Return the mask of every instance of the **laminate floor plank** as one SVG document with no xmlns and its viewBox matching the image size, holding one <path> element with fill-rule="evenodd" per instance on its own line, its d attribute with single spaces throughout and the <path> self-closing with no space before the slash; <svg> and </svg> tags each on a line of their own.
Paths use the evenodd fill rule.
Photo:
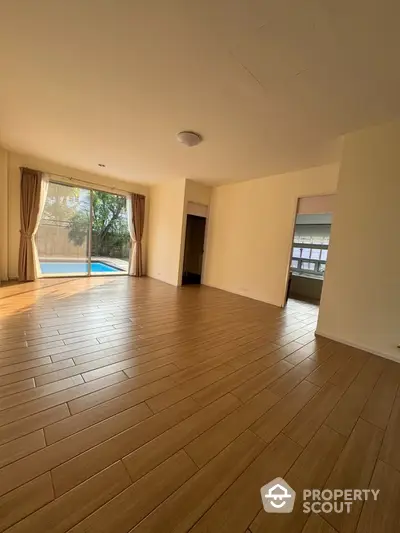
<svg viewBox="0 0 400 533">
<path fill-rule="evenodd" d="M 54 499 L 54 493 L 50 473 L 48 472 L 12 491 L 0 498 L 0 531 L 4 531 L 11 526 L 22 520 Z"/>
<path fill-rule="evenodd" d="M 77 532 L 244 533 L 391 533 L 400 529 L 399 491 L 400 483 L 400 365 L 317 335 L 318 305 L 289 298 L 284 309 L 205 286 L 174 287 L 152 279 L 126 276 L 95 276 L 88 278 L 43 279 L 25 284 L 8 283 L 0 287 L 0 530 L 9 533 Z M 302 503 L 303 489 L 346 488 L 380 488 L 382 496 L 377 502 L 359 503 L 349 515 L 303 514 Z M 276 477 L 283 477 L 298 494 L 291 514 L 267 514 L 262 507 L 260 488 Z"/>
<path fill-rule="evenodd" d="M 0 469 L 8 464 L 9 464 L 46 446 L 43 430 L 39 430 L 11 441 L 0 446 Z"/>
<path fill-rule="evenodd" d="M 327 424 L 334 429 L 345 436 L 349 436 L 369 397 L 383 370 L 383 362 L 377 358 L 369 360 L 347 390 L 327 419 Z"/>
<path fill-rule="evenodd" d="M 196 438 L 184 448 L 189 456 L 193 459 L 197 466 L 202 467 L 238 436 L 247 429 L 271 407 L 280 399 L 266 388 L 245 404 L 240 406 L 215 425 Z"/>
<path fill-rule="evenodd" d="M 57 381 L 48 385 L 40 386 L 0 399 L 0 411 L 32 401 L 36 399 L 45 397 L 55 393 L 84 383 L 83 378 L 79 375 Z"/>
<path fill-rule="evenodd" d="M 190 531 L 192 533 L 207 533 L 211 532 L 242 533 L 251 523 L 262 507 L 260 495 L 260 488 L 267 482 L 275 478 L 284 476 L 301 452 L 301 447 L 282 435 L 278 436 L 255 460 L 227 490 L 202 517 Z"/>
<path fill-rule="evenodd" d="M 111 419 L 107 419 L 92 427 L 75 434 L 39 450 L 0 469 L 0 476 L 2 480 L 0 487 L 0 494 L 4 494 L 25 483 L 47 471 L 54 469 L 73 458 L 81 457 L 84 452 L 107 440 L 123 432 L 128 428 L 149 417 L 150 411 L 144 404 L 132 408 L 119 414 Z"/>
<path fill-rule="evenodd" d="M 0 444 L 6 443 L 35 431 L 35 430 L 44 428 L 49 425 L 56 422 L 70 417 L 70 413 L 67 404 L 62 404 L 32 415 L 25 418 L 0 427 Z"/>
<path fill-rule="evenodd" d="M 345 391 L 355 379 L 365 365 L 368 359 L 368 357 L 361 358 L 361 357 L 350 356 L 350 359 L 339 369 L 335 373 L 329 380 L 329 382 L 335 385 Z"/>
<path fill-rule="evenodd" d="M 338 460 L 330 476 L 325 485 L 325 488 L 332 489 L 338 487 L 344 487 L 354 489 L 361 489 L 368 488 L 381 446 L 383 435 L 383 431 L 369 423 L 359 419 Z M 362 501 L 353 502 L 349 513 L 338 513 L 322 514 L 323 518 L 333 526 L 339 533 L 355 530 L 362 507 Z"/>
<path fill-rule="evenodd" d="M 137 424 L 132 420 L 129 428 L 121 432 L 114 431 L 115 435 L 107 439 L 101 438 L 102 442 L 95 446 L 88 446 L 78 454 L 70 455 L 69 460 L 64 464 L 54 465 L 52 474 L 55 490 L 57 495 L 61 494 L 88 478 L 115 461 L 124 458 L 138 448 L 143 449 L 147 442 L 152 440 L 172 428 L 179 427 L 179 423 L 191 416 L 198 409 L 194 402 L 189 400 L 185 400 L 174 405 L 163 413 L 157 414 Z M 101 424 L 113 424 L 114 417 L 106 420 Z M 168 450 L 160 450 L 160 455 L 164 454 L 168 458 Z M 79 435 L 75 435 L 75 441 L 79 439 Z M 91 433 L 90 428 L 85 432 Z M 59 441 L 61 445 L 65 441 Z M 124 412 L 120 414 L 125 417 Z"/>
<path fill-rule="evenodd" d="M 304 489 L 315 488 L 322 488 L 341 452 L 345 442 L 345 438 L 326 426 L 322 426 L 285 475 L 285 480 L 296 492 L 296 498 L 293 511 L 287 514 L 266 513 L 263 509 L 259 511 L 250 526 L 251 533 L 263 533 L 270 530 L 276 533 L 300 533 L 305 525 L 309 515 L 303 512 L 303 502 L 302 493 Z"/>
<path fill-rule="evenodd" d="M 379 458 L 398 470 L 400 471 L 400 395 L 398 395 L 395 400 L 384 438 Z"/>
<path fill-rule="evenodd" d="M 277 362 L 284 358 L 277 354 L 279 347 L 278 345 L 268 342 L 263 342 L 263 346 L 245 352 L 229 361 L 230 365 L 237 369 L 239 369 L 248 366 L 252 363 L 257 361 L 262 363 L 266 367 L 271 366 L 276 362 Z"/>
<path fill-rule="evenodd" d="M 176 490 L 196 472 L 197 468 L 185 453 L 181 450 L 161 464 L 138 481 L 130 486 L 72 529 L 70 533 L 77 533 L 90 531 L 94 533 L 109 532 L 127 533 Z"/>
<path fill-rule="evenodd" d="M 322 387 L 309 402 L 294 418 L 286 427 L 283 431 L 283 433 L 302 446 L 306 446 L 311 439 L 333 409 L 342 395 L 342 391 L 337 387 L 331 384 L 327 384 Z"/>
<path fill-rule="evenodd" d="M 0 386 L 11 384 L 30 379 L 43 374 L 55 372 L 75 365 L 73 359 L 66 359 L 53 364 L 51 361 L 47 364 L 45 364 L 24 370 L 16 371 L 0 377 Z M 65 376 L 61 376 L 61 380 L 64 377 L 70 377 L 67 375 Z"/>
<path fill-rule="evenodd" d="M 226 448 L 216 457 L 192 477 L 179 489 L 151 513 L 134 529 L 135 533 L 167 533 L 171 532 L 182 533 L 187 532 L 252 462 L 260 454 L 264 447 L 261 441 L 251 433 L 247 431 Z"/>
<path fill-rule="evenodd" d="M 379 488 L 380 492 L 376 501 L 371 498 L 364 503 L 362 512 L 357 529 L 357 533 L 375 533 L 381 531 L 385 533 L 397 533 L 400 529 L 399 505 L 400 497 L 400 472 L 383 462 L 378 460 L 369 486 L 373 489 Z"/>
<path fill-rule="evenodd" d="M 279 378 L 268 385 L 268 388 L 275 394 L 281 397 L 285 396 L 298 385 L 312 372 L 321 364 L 311 358 L 307 358 L 289 370 Z"/>
<path fill-rule="evenodd" d="M 259 392 L 265 388 L 271 383 L 277 380 L 281 376 L 287 373 L 294 366 L 284 361 L 279 361 L 274 365 L 261 372 L 238 387 L 232 390 L 232 394 L 238 397 L 242 402 L 246 402 Z"/>
<path fill-rule="evenodd" d="M 46 424 L 45 433 L 47 444 L 52 444 L 82 430 L 94 425 L 102 421 L 115 416 L 115 415 L 135 406 L 145 407 L 145 403 L 138 403 L 136 395 L 128 393 L 101 404 L 93 408 L 71 415 L 67 406 L 67 416 L 61 418 L 52 423 Z M 146 406 L 150 414 L 152 414 L 151 410 Z"/>
<path fill-rule="evenodd" d="M 310 382 L 318 386 L 323 386 L 345 363 L 348 359 L 347 355 L 342 353 L 338 353 L 334 358 L 331 357 L 327 362 L 323 363 L 306 378 Z"/>
<path fill-rule="evenodd" d="M 18 382 L 9 384 L 8 385 L 0 386 L 0 399 L 6 396 L 13 395 L 19 392 L 25 391 L 31 389 L 35 387 L 35 382 L 33 378 L 27 378 L 29 379 L 22 380 Z"/>
<path fill-rule="evenodd" d="M 51 357 L 39 357 L 39 358 L 31 360 L 0 367 L 0 376 L 4 376 L 18 372 L 36 367 L 38 367 L 52 363 Z"/>
<path fill-rule="evenodd" d="M 336 530 L 329 525 L 323 518 L 316 514 L 312 514 L 308 520 L 301 533 L 336 533 Z"/>
<path fill-rule="evenodd" d="M 129 477 L 121 463 L 117 462 L 63 496 L 52 501 L 10 528 L 9 533 L 37 533 L 42 532 L 65 533 L 111 499 L 116 496 L 130 485 Z"/>
<path fill-rule="evenodd" d="M 196 402 L 203 406 L 207 405 L 224 395 L 228 393 L 241 384 L 260 372 L 266 368 L 263 362 L 256 361 L 248 365 L 233 372 L 229 375 L 205 387 L 192 395 Z"/>
<path fill-rule="evenodd" d="M 208 385 L 221 379 L 234 372 L 234 369 L 228 365 L 221 365 L 221 366 L 201 374 L 201 375 L 187 381 L 181 385 L 180 384 L 162 393 L 147 400 L 147 403 L 154 412 L 158 412 L 191 395 L 204 388 Z"/>
<path fill-rule="evenodd" d="M 13 421 L 24 418 L 36 413 L 73 400 L 92 393 L 94 391 L 98 391 L 111 385 L 123 381 L 127 379 L 126 375 L 121 372 L 90 382 L 79 384 L 42 398 L 38 398 L 26 403 L 20 404 L 0 412 L 0 426 L 11 423 Z"/>
<path fill-rule="evenodd" d="M 305 345 L 301 345 L 303 346 L 291 354 L 285 357 L 286 361 L 294 365 L 301 363 L 305 359 L 306 359 L 311 355 L 316 352 L 317 348 L 316 343 L 313 341 Z"/>
<path fill-rule="evenodd" d="M 383 429 L 385 429 L 387 425 L 399 386 L 397 376 L 389 372 L 384 372 L 379 379 L 374 388 L 360 416 L 365 420 Z"/>
<path fill-rule="evenodd" d="M 144 378 L 139 376 L 135 378 L 126 379 L 121 385 L 118 379 L 116 384 L 103 389 L 99 389 L 76 398 L 72 398 L 68 403 L 71 414 L 75 414 L 117 397 L 121 396 L 126 393 L 135 392 L 137 399 L 137 403 L 144 401 L 173 387 L 175 383 L 171 376 L 167 375 L 166 377 L 162 377 L 148 383 L 148 376 Z M 100 380 L 94 380 L 96 381 L 87 383 L 88 387 Z M 113 373 L 111 376 L 117 375 Z M 165 369 L 160 372 L 163 373 Z M 106 379 L 109 377 L 100 379 Z"/>
<path fill-rule="evenodd" d="M 137 480 L 169 456 L 178 450 L 183 448 L 196 437 L 208 429 L 235 410 L 239 405 L 238 400 L 231 395 L 227 395 L 200 410 L 162 434 L 128 455 L 123 460 L 132 480 Z"/>
<path fill-rule="evenodd" d="M 307 402 L 316 394 L 319 389 L 313 384 L 306 382 L 302 382 L 285 397 L 277 403 L 264 415 L 255 422 L 250 428 L 253 432 L 262 438 L 267 443 L 274 439 L 296 415 Z"/>
</svg>

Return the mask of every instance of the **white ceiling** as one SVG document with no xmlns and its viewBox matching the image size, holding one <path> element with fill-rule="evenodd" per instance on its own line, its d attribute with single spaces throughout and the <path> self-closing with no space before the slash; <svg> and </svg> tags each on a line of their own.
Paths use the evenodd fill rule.
<svg viewBox="0 0 400 533">
<path fill-rule="evenodd" d="M 399 28 L 400 2 L 395 0 L 9 0 L 1 0 L 0 25 L 0 143 L 11 149 L 35 155 L 77 168 L 110 174 L 128 180 L 145 183 L 185 176 L 206 183 L 219 183 L 263 176 L 332 161 L 337 157 L 337 137 L 343 133 L 397 117 L 400 112 L 400 33 Z M 182 129 L 198 130 L 205 139 L 201 145 L 189 149 L 175 142 L 175 134 Z M 97 163 L 106 163 L 106 169 L 99 169 Z"/>
</svg>

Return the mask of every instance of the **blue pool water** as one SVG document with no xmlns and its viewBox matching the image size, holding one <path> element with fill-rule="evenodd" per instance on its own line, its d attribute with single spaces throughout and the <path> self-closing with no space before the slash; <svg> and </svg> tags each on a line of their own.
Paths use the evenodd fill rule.
<svg viewBox="0 0 400 533">
<path fill-rule="evenodd" d="M 52 261 L 47 262 L 41 261 L 40 264 L 42 274 L 77 274 L 88 273 L 88 263 L 82 262 L 50 262 Z M 91 264 L 91 269 L 92 273 L 102 273 L 119 272 L 123 272 L 123 270 L 106 264 L 102 262 L 94 261 Z"/>
</svg>

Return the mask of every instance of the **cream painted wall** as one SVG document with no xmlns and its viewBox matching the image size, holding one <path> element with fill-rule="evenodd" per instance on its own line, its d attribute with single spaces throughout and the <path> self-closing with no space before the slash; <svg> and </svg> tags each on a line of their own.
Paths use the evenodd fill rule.
<svg viewBox="0 0 400 533">
<path fill-rule="evenodd" d="M 171 284 L 177 286 L 181 285 L 186 227 L 186 218 L 189 202 L 208 206 L 211 198 L 211 188 L 187 179 L 181 179 L 154 186 L 150 190 L 151 208 L 149 218 L 149 235 L 148 272 L 149 276 Z"/>
<path fill-rule="evenodd" d="M 211 199 L 212 192 L 212 188 L 196 182 L 192 180 L 186 179 L 185 198 L 186 202 L 191 202 L 207 206 L 209 206 Z"/>
<path fill-rule="evenodd" d="M 301 198 L 298 203 L 298 214 L 305 215 L 311 215 L 327 213 L 333 213 L 334 209 L 335 195 L 326 195 L 322 196 L 309 197 Z"/>
<path fill-rule="evenodd" d="M 19 233 L 20 227 L 20 167 L 24 166 L 50 173 L 58 174 L 57 180 L 70 183 L 70 180 L 59 176 L 65 176 L 74 178 L 74 184 L 82 180 L 82 186 L 98 188 L 112 192 L 117 192 L 121 191 L 132 192 L 143 194 L 148 198 L 149 192 L 148 188 L 139 184 L 127 182 L 110 177 L 93 174 L 86 172 L 73 169 L 51 162 L 39 159 L 31 156 L 9 152 L 8 155 L 8 228 L 7 232 L 8 238 L 8 279 L 16 279 L 18 274 Z M 144 256 L 146 257 L 147 249 L 148 215 L 146 215 L 144 237 Z M 148 214 L 149 202 L 147 201 L 146 210 Z M 85 183 L 90 181 L 92 184 Z M 3 189 L 1 189 L 1 197 Z"/>
<path fill-rule="evenodd" d="M 8 153 L 0 147 L 0 280 L 6 280 L 8 276 L 8 178 L 7 169 Z"/>
<path fill-rule="evenodd" d="M 284 304 L 297 201 L 299 197 L 331 194 L 336 192 L 339 164 L 333 164 L 280 175 L 219 187 L 213 190 L 209 223 L 203 284 L 212 286 L 279 306 Z"/>
<path fill-rule="evenodd" d="M 152 277 L 173 285 L 179 285 L 181 273 L 181 260 L 183 245 L 183 229 L 186 183 L 186 179 L 179 179 L 151 187 L 150 192 L 150 201 L 148 247 L 148 275 Z"/>
<path fill-rule="evenodd" d="M 396 347 L 400 342 L 400 151 L 400 122 L 357 132 L 345 137 L 343 157 L 339 177 L 338 192 L 332 229 L 326 275 L 323 288 L 321 306 L 317 331 L 322 335 L 400 361 L 400 349 Z"/>
</svg>

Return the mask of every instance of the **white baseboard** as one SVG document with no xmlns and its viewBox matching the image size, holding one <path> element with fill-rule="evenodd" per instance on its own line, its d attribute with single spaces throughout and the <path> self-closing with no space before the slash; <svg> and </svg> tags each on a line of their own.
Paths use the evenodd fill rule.
<svg viewBox="0 0 400 533">
<path fill-rule="evenodd" d="M 375 350 L 365 345 L 360 344 L 351 342 L 347 340 L 334 335 L 329 334 L 322 331 L 317 328 L 315 334 L 329 339 L 352 347 L 378 356 L 387 359 L 400 363 L 400 349 L 399 351 L 399 355 L 398 357 Z"/>
</svg>

